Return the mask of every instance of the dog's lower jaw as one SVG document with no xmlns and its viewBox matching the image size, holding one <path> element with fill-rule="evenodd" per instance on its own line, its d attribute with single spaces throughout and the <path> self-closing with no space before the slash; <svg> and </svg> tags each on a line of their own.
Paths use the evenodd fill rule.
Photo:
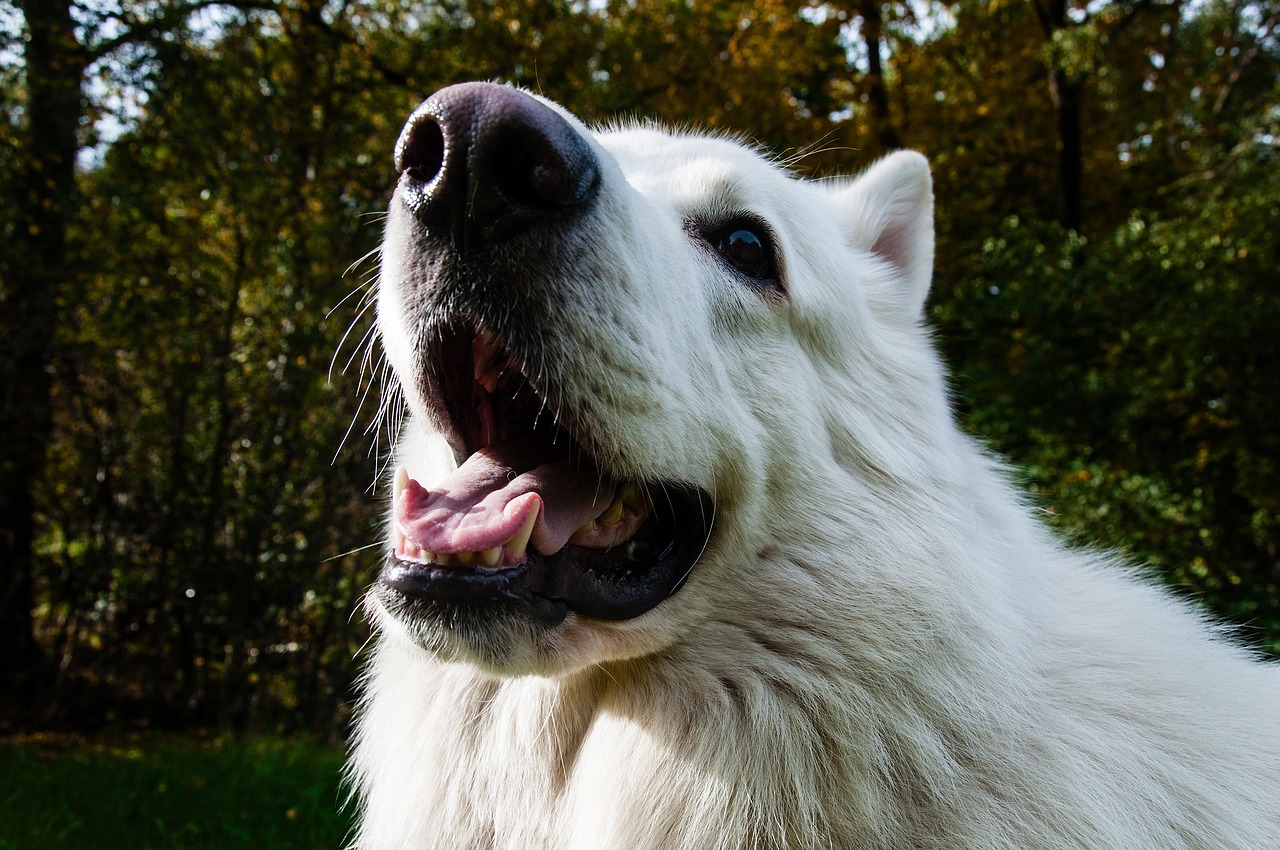
<svg viewBox="0 0 1280 850">
<path fill-rule="evenodd" d="M 593 620 L 570 610 L 554 625 L 511 616 L 494 616 L 487 619 L 453 620 L 407 616 L 374 587 L 365 597 L 365 615 L 376 633 L 378 646 L 393 644 L 425 666 L 412 675 L 426 675 L 438 664 L 454 665 L 504 679 L 530 676 L 563 679 L 606 665 L 624 663 L 663 652 L 676 640 L 668 622 L 682 613 L 668 609 L 683 605 L 677 600 L 643 616 L 625 621 Z"/>
<path fill-rule="evenodd" d="M 453 617 L 406 615 L 406 606 L 414 605 L 374 587 L 366 600 L 366 616 L 378 634 L 378 642 L 390 642 L 408 648 L 425 664 L 437 662 L 470 666 L 495 676 L 552 675 L 560 672 L 556 632 L 573 629 L 572 617 L 553 626 L 539 625 L 528 619 L 511 616 L 482 617 L 463 615 Z"/>
</svg>

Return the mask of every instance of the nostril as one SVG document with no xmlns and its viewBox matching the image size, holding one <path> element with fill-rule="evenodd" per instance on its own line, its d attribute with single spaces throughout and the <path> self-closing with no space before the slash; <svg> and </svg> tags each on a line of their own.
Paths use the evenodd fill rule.
<svg viewBox="0 0 1280 850">
<path fill-rule="evenodd" d="M 516 137 L 508 136 L 495 145 L 491 151 L 490 174 L 494 189 L 509 201 L 535 208 L 550 205 L 534 185 L 533 174 L 535 164 L 529 150 Z"/>
<path fill-rule="evenodd" d="M 505 133 L 497 134 L 491 143 L 484 161 L 475 164 L 486 185 L 485 190 L 495 195 L 505 205 L 514 205 L 532 211 L 552 211 L 573 206 L 584 201 L 594 187 L 599 175 L 593 156 L 577 137 L 557 132 L 561 128 L 514 122 Z"/>
<path fill-rule="evenodd" d="M 426 115 L 420 117 L 402 137 L 396 151 L 395 162 L 398 171 L 423 184 L 430 183 L 439 173 L 444 165 L 445 149 L 445 140 L 443 132 L 439 124 L 432 116 Z"/>
</svg>

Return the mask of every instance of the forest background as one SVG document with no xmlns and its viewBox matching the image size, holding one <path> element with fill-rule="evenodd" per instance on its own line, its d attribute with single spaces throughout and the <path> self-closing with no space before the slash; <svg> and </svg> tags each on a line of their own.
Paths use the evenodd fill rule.
<svg viewBox="0 0 1280 850">
<path fill-rule="evenodd" d="M 1011 459 L 1047 519 L 1081 544 L 1117 547 L 1239 629 L 1259 651 L 1280 654 L 1280 274 L 1280 3 L 1275 0 L 757 0 L 139 0 L 0 0 L 0 725 L 3 729 L 147 729 L 344 734 L 365 631 L 356 609 L 379 564 L 388 434 L 373 425 L 386 373 L 371 337 L 376 248 L 392 184 L 391 147 L 408 112 L 437 87 L 468 79 L 503 79 L 551 96 L 591 122 L 626 116 L 735 132 L 760 143 L 807 176 L 850 173 L 897 146 L 923 150 L 935 167 L 939 236 L 931 319 L 949 362 L 961 421 Z"/>
</svg>

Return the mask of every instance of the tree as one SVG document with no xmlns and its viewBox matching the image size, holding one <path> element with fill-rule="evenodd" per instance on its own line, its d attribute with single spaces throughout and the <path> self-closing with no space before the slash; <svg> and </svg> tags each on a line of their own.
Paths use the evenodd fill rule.
<svg viewBox="0 0 1280 850">
<path fill-rule="evenodd" d="M 44 597 L 57 630 L 58 663 L 84 680 L 114 683 L 119 693 L 87 712 L 68 679 L 54 709 L 89 720 L 110 711 L 134 719 L 244 728 L 252 724 L 326 727 L 351 680 L 354 630 L 345 631 L 362 587 L 351 550 L 373 540 L 374 501 L 364 498 L 373 468 L 359 453 L 344 453 L 329 466 L 358 406 L 359 385 L 326 383 L 327 365 L 352 317 L 323 318 L 351 287 L 342 269 L 374 247 L 378 233 L 364 218 L 382 206 L 392 177 L 388 154 L 410 102 L 403 91 L 384 87 L 337 25 L 304 6 L 268 13 L 223 15 L 216 38 L 177 39 L 154 46 L 144 112 L 81 179 L 87 213 L 78 234 L 96 264 L 85 273 L 85 292 L 62 332 L 69 356 L 54 396 L 57 427 L 44 512 Z M 368 314 L 355 318 L 359 339 Z"/>
<path fill-rule="evenodd" d="M 1072 26 L 1068 0 L 1031 0 L 1046 41 L 1048 90 L 1056 117 L 1058 150 L 1058 188 L 1059 223 L 1068 230 L 1079 232 L 1082 224 L 1083 152 L 1082 125 L 1082 103 L 1086 71 L 1082 64 L 1082 44 L 1071 36 L 1082 31 Z"/>
<path fill-rule="evenodd" d="M 0 424 L 11 437 L 0 448 L 0 570 L 0 638 L 13 648 L 0 663 L 0 691 L 24 702 L 38 679 L 38 655 L 31 619 L 37 495 L 52 423 L 50 398 L 58 365 L 55 348 L 63 316 L 78 299 L 80 269 L 67 237 L 77 215 L 75 167 L 88 105 L 83 89 L 87 69 L 124 48 L 158 42 L 184 26 L 192 14 L 211 7 L 260 8 L 269 3 L 246 0 L 171 2 L 138 10 L 130 7 L 84 8 L 74 3 L 21 0 L 19 7 L 25 23 L 23 123 L 14 155 L 17 213 L 8 230 L 9 261 L 1 266 L 5 340 L 11 340 L 0 364 Z"/>
<path fill-rule="evenodd" d="M 81 102 L 80 87 L 88 57 L 75 37 L 75 24 L 67 4 L 20 0 L 27 27 L 24 51 L 27 119 L 13 158 L 15 215 L 6 228 L 7 251 L 0 263 L 0 339 L 4 339 L 0 375 L 0 432 L 6 435 L 0 443 L 0 641 L 8 648 L 0 660 L 0 690 L 20 711 L 35 682 L 38 652 L 33 632 L 33 545 L 35 533 L 35 492 L 48 443 L 51 421 L 50 397 L 53 345 L 61 309 L 73 298 L 73 274 L 67 259 L 67 232 L 75 202 L 75 161 Z"/>
<path fill-rule="evenodd" d="M 1099 7 L 1093 18 L 1099 29 L 1083 157 L 1093 196 L 1085 203 L 1090 239 L 1063 229 L 1056 215 L 1011 193 L 1002 224 L 991 214 L 950 229 L 939 267 L 936 309 L 969 425 L 1016 459 L 1056 523 L 1085 543 L 1116 547 L 1158 570 L 1173 586 L 1192 593 L 1217 614 L 1256 627 L 1249 637 L 1274 652 L 1280 647 L 1280 601 L 1275 572 L 1280 540 L 1273 517 L 1280 493 L 1267 479 L 1280 446 L 1274 445 L 1274 399 L 1280 396 L 1271 334 L 1280 304 L 1271 284 L 1276 241 L 1268 235 L 1280 208 L 1274 105 L 1280 55 L 1264 14 L 1250 24 L 1241 7 L 1219 4 L 1176 16 L 1161 8 Z M 949 205 L 980 209 L 981 198 L 944 185 Z M 982 195 L 992 180 L 974 168 L 963 175 Z M 1230 89 L 1226 111 L 1216 110 L 1223 87 Z"/>
</svg>

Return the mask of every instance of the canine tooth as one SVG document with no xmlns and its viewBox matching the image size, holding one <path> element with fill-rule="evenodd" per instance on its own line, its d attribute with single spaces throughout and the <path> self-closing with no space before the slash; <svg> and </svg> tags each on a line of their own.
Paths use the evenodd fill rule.
<svg viewBox="0 0 1280 850">
<path fill-rule="evenodd" d="M 485 331 L 481 331 L 476 336 L 473 342 L 473 378 L 488 392 L 492 393 L 496 388 L 500 375 L 500 369 L 495 368 L 495 364 L 501 353 L 501 349 L 495 339 Z"/>
<path fill-rule="evenodd" d="M 593 521 L 586 524 L 578 531 L 582 532 L 593 529 L 599 526 L 615 524 L 621 520 L 625 511 L 629 509 L 637 514 L 643 512 L 646 506 L 646 502 L 640 492 L 639 486 L 633 482 L 629 482 L 619 487 L 614 499 L 607 509 Z"/>
<path fill-rule="evenodd" d="M 506 545 L 517 563 L 525 556 L 527 545 L 538 515 L 537 510 L 531 512 L 524 524 Z"/>
<path fill-rule="evenodd" d="M 493 393 L 497 388 L 501 375 L 501 371 L 492 367 L 482 375 L 476 377 L 476 381 L 489 393 Z"/>
<path fill-rule="evenodd" d="M 393 492 L 393 501 L 398 500 L 403 492 L 406 488 L 409 480 L 409 476 L 406 467 L 400 465 L 396 470 L 394 477 Z"/>
<path fill-rule="evenodd" d="M 405 549 L 405 537 L 398 527 L 393 527 L 393 550 L 398 554 L 403 554 Z"/>
<path fill-rule="evenodd" d="M 483 564 L 490 567 L 496 566 L 500 561 L 502 554 L 502 547 L 498 546 L 483 550 L 478 553 Z"/>
<path fill-rule="evenodd" d="M 622 517 L 624 509 L 624 504 L 623 500 L 619 495 L 597 519 L 594 523 L 609 525 L 617 523 Z"/>
<path fill-rule="evenodd" d="M 647 499 L 641 494 L 639 485 L 634 482 L 627 482 L 621 489 L 617 498 L 625 504 L 638 512 L 644 509 L 647 503 Z"/>
</svg>

